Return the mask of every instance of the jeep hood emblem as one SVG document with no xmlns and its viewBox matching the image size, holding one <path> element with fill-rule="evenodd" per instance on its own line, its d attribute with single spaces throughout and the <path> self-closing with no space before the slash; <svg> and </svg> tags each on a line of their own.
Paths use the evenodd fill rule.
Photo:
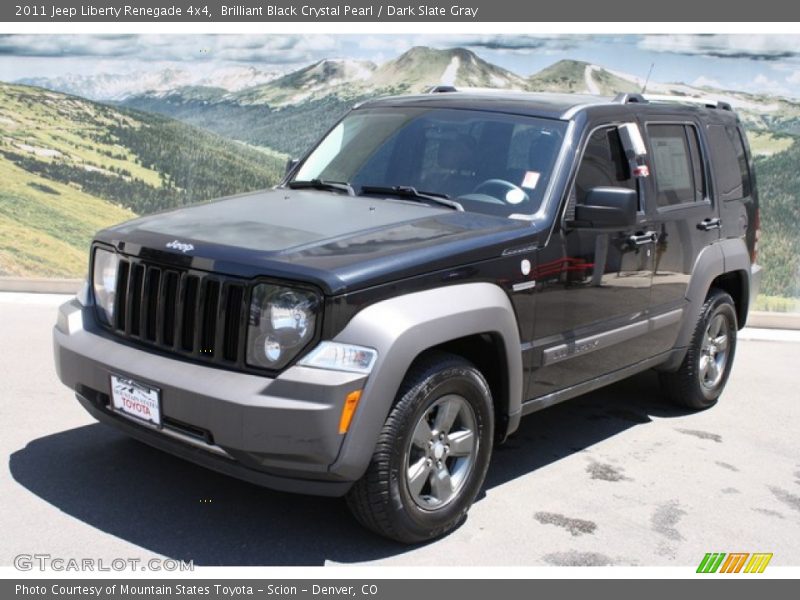
<svg viewBox="0 0 800 600">
<path fill-rule="evenodd" d="M 194 246 L 189 243 L 183 243 L 177 240 L 167 243 L 166 246 L 168 248 L 178 250 L 185 254 L 187 252 L 194 250 Z"/>
</svg>

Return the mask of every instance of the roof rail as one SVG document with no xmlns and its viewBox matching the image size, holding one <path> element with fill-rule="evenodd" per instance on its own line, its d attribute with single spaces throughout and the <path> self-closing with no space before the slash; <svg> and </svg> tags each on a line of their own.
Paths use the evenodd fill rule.
<svg viewBox="0 0 800 600">
<path fill-rule="evenodd" d="M 669 95 L 647 94 L 642 96 L 647 102 L 676 103 L 699 105 L 708 108 L 716 108 L 721 110 L 732 111 L 730 103 L 709 98 L 696 97 L 679 95 Z"/>
<path fill-rule="evenodd" d="M 613 102 L 621 104 L 634 103 L 648 103 L 648 99 L 639 93 L 620 93 L 614 97 Z"/>
<path fill-rule="evenodd" d="M 458 92 L 468 92 L 490 94 L 500 94 L 517 92 L 520 93 L 528 93 L 523 90 L 506 88 L 499 88 L 472 86 L 466 86 L 444 85 L 441 84 L 427 88 L 426 93 L 430 94 Z"/>
</svg>

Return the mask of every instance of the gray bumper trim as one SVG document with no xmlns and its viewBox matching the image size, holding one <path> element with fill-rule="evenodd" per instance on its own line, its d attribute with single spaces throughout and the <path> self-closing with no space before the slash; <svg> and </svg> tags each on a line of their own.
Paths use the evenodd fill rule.
<svg viewBox="0 0 800 600">
<path fill-rule="evenodd" d="M 97 407 L 92 402 L 80 395 L 75 395 L 83 407 L 99 422 L 110 425 L 128 435 L 153 447 L 183 459 L 223 474 L 247 481 L 260 486 L 280 491 L 325 496 L 337 497 L 346 494 L 353 482 L 307 480 L 278 476 L 245 467 L 231 459 L 219 454 L 164 434 Z"/>
<path fill-rule="evenodd" d="M 87 401 L 94 416 L 150 444 L 190 459 L 199 451 L 202 464 L 271 487 L 314 494 L 335 495 L 349 487 L 354 478 L 330 467 L 337 459 L 344 436 L 338 432 L 342 406 L 348 393 L 365 387 L 365 375 L 295 366 L 272 378 L 209 367 L 142 350 L 115 339 L 97 329 L 90 311 L 73 300 L 60 307 L 58 323 L 53 332 L 55 366 L 60 380 Z M 131 421 L 106 409 L 111 373 L 117 373 L 160 389 L 164 428 L 157 429 Z M 362 431 L 352 428 L 347 437 L 362 437 Z M 366 465 L 345 465 L 350 469 L 362 469 Z M 293 485 L 285 482 L 294 479 L 303 482 Z M 106 400 L 98 401 L 98 394 Z"/>
</svg>

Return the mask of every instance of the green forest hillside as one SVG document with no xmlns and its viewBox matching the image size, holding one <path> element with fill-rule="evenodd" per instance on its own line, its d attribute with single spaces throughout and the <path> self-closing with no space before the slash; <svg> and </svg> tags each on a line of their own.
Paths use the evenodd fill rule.
<svg viewBox="0 0 800 600">
<path fill-rule="evenodd" d="M 108 106 L 38 88 L 0 83 L 0 262 L 0 276 L 83 276 L 86 266 L 88 245 L 95 230 L 146 213 L 273 185 L 282 173 L 285 158 L 275 153 L 260 152 L 241 144 L 162 116 Z"/>
<path fill-rule="evenodd" d="M 318 99 L 307 100 L 298 105 L 289 104 L 275 109 L 263 104 L 242 105 L 231 101 L 209 102 L 191 95 L 186 96 L 183 89 L 158 97 L 145 95 L 126 100 L 124 105 L 148 112 L 162 114 L 197 127 L 201 127 L 227 138 L 239 140 L 256 146 L 269 148 L 293 157 L 300 157 L 316 142 L 323 133 L 355 104 L 374 96 L 369 95 L 343 98 L 336 94 L 330 94 Z"/>
<path fill-rule="evenodd" d="M 759 261 L 764 268 L 762 292 L 769 295 L 789 297 L 800 297 L 800 168 L 800 143 L 795 142 L 788 149 L 768 157 L 760 158 L 756 161 L 757 183 L 760 197 L 761 237 L 759 244 Z"/>
</svg>

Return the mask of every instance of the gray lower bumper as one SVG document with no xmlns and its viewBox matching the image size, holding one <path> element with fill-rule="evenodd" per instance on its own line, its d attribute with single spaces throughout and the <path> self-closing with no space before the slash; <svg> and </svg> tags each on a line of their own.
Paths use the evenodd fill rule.
<svg viewBox="0 0 800 600">
<path fill-rule="evenodd" d="M 364 387 L 364 375 L 292 366 L 275 379 L 204 366 L 144 351 L 121 342 L 96 329 L 91 312 L 74 300 L 62 305 L 53 336 L 56 369 L 61 381 L 76 392 L 82 405 L 98 420 L 110 424 L 147 443 L 186 459 L 224 473 L 275 489 L 322 495 L 343 495 L 353 482 L 331 470 L 330 466 L 336 462 L 344 436 L 337 432 L 343 402 L 348 393 Z M 159 428 L 132 420 L 109 408 L 110 378 L 111 373 L 125 376 L 160 389 L 164 426 Z M 345 469 L 353 471 L 353 465 L 345 465 Z"/>
</svg>

